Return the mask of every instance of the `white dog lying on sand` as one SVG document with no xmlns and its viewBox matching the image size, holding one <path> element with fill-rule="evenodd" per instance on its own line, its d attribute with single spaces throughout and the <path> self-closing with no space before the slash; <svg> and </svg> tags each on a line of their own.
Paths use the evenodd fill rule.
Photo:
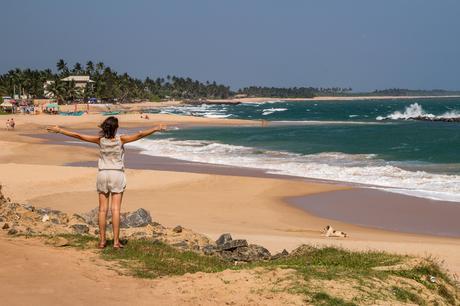
<svg viewBox="0 0 460 306">
<path fill-rule="evenodd" d="M 331 227 L 333 226 L 327 225 L 322 231 L 326 237 L 347 237 L 347 234 L 344 232 L 340 231 L 336 231 L 336 230 Z"/>
</svg>

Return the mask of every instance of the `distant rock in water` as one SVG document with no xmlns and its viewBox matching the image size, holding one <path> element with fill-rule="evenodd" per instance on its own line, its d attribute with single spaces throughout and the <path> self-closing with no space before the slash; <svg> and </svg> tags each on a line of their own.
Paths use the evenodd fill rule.
<svg viewBox="0 0 460 306">
<path fill-rule="evenodd" d="M 396 120 L 402 120 L 407 121 L 411 120 L 420 121 L 441 122 L 460 122 L 460 117 L 443 117 L 423 116 L 417 116 L 415 117 L 410 117 L 394 119 L 387 117 L 383 118 L 381 117 L 377 117 L 377 120 L 381 121 Z"/>
<path fill-rule="evenodd" d="M 379 121 L 386 120 L 402 120 L 406 121 L 409 120 L 426 121 L 430 121 L 437 122 L 435 121 L 444 122 L 460 122 L 460 113 L 457 111 L 450 111 L 440 115 L 436 115 L 429 113 L 425 112 L 421 105 L 417 103 L 414 103 L 408 106 L 407 106 L 404 112 L 396 111 L 389 115 L 384 117 L 383 116 L 379 116 L 375 119 Z"/>
<path fill-rule="evenodd" d="M 413 120 L 426 121 L 432 121 L 449 122 L 460 122 L 460 117 L 454 117 L 450 118 L 442 117 L 433 117 L 435 118 L 428 116 L 420 116 L 411 118 L 409 118 Z"/>
</svg>

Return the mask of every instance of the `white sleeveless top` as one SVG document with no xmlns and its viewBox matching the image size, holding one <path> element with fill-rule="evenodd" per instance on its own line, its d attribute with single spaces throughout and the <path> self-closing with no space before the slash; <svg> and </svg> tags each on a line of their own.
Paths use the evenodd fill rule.
<svg viewBox="0 0 460 306">
<path fill-rule="evenodd" d="M 124 148 L 120 138 L 121 137 L 117 135 L 114 139 L 100 138 L 99 147 L 100 145 L 100 155 L 98 163 L 98 170 L 117 170 L 124 171 Z"/>
</svg>

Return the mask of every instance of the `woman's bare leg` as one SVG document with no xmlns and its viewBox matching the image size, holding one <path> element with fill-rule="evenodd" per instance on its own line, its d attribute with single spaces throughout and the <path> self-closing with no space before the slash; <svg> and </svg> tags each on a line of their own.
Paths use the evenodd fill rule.
<svg viewBox="0 0 460 306">
<path fill-rule="evenodd" d="M 114 247 L 120 247 L 121 245 L 119 240 L 120 220 L 120 212 L 123 195 L 123 193 L 113 193 L 112 196 L 112 207 L 111 205 L 112 213 L 112 221 L 114 240 Z"/>
<path fill-rule="evenodd" d="M 108 210 L 109 202 L 109 194 L 99 193 L 99 212 L 98 216 L 99 230 L 99 236 L 100 238 L 99 247 L 104 247 L 106 242 L 106 219 Z"/>
</svg>

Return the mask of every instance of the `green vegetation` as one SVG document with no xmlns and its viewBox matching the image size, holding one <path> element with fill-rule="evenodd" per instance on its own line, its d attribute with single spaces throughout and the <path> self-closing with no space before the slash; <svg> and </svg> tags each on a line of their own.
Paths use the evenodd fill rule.
<svg viewBox="0 0 460 306">
<path fill-rule="evenodd" d="M 328 96 L 334 96 L 345 95 L 353 89 L 349 88 L 341 88 L 337 87 L 329 88 L 299 87 L 288 88 L 270 87 L 259 87 L 254 86 L 250 87 L 244 88 L 238 91 L 238 94 L 244 94 L 249 96 L 262 97 L 289 98 L 312 98 L 319 95 Z"/>
<path fill-rule="evenodd" d="M 295 271 L 294 277 L 289 279 L 289 287 L 275 290 L 304 295 L 306 300 L 315 305 L 346 305 L 371 304 L 377 301 L 396 301 L 421 305 L 428 305 L 427 296 L 436 296 L 438 304 L 453 305 L 458 304 L 458 291 L 453 280 L 433 261 L 428 259 L 418 264 L 409 265 L 411 257 L 390 254 L 382 252 L 354 252 L 331 247 L 319 248 L 304 246 L 289 256 L 270 261 L 263 261 L 237 265 L 217 257 L 205 256 L 192 252 L 183 252 L 163 243 L 144 240 L 130 240 L 123 250 L 114 250 L 109 247 L 101 252 L 102 258 L 115 262 L 123 273 L 144 278 L 155 278 L 163 276 L 200 272 L 214 273 L 229 269 L 237 270 L 258 268 L 268 272 L 278 269 L 291 269 Z M 97 239 L 79 235 L 63 235 L 73 247 L 94 248 Z M 341 290 L 328 290 L 331 282 Z M 430 277 L 436 278 L 435 282 L 430 281 Z"/>
<path fill-rule="evenodd" d="M 449 91 L 440 89 L 426 90 L 415 90 L 396 88 L 390 88 L 392 89 L 376 90 L 371 93 L 371 94 L 375 95 L 390 96 L 433 96 L 454 95 L 459 95 L 460 91 Z"/>
<path fill-rule="evenodd" d="M 397 300 L 403 302 L 411 302 L 415 303 L 419 305 L 423 305 L 425 303 L 424 302 L 421 298 L 421 297 L 416 294 L 405 289 L 398 287 L 394 286 L 393 285 L 392 290 Z"/>
<path fill-rule="evenodd" d="M 328 306 L 355 306 L 356 304 L 348 302 L 345 302 L 343 299 L 331 297 L 328 293 L 321 292 L 313 294 L 312 301 L 315 305 Z"/>
<path fill-rule="evenodd" d="M 217 257 L 209 256 L 203 256 L 191 251 L 182 252 L 166 244 L 159 242 L 148 242 L 144 240 L 133 240 L 127 245 L 125 249 L 121 252 L 112 248 L 108 248 L 103 251 L 102 256 L 104 259 L 121 261 L 123 266 L 131 271 L 134 276 L 146 278 L 155 278 L 170 275 L 182 275 L 186 273 L 205 272 L 209 273 L 222 271 L 233 267 L 229 263 Z"/>
<path fill-rule="evenodd" d="M 231 93 L 229 87 L 208 81 L 204 83 L 188 78 L 169 76 L 162 78 L 140 80 L 130 76 L 126 73 L 120 74 L 108 67 L 102 62 L 95 63 L 88 61 L 85 66 L 76 62 L 71 70 L 65 60 L 61 59 L 56 63 L 57 73 L 53 73 L 51 69 L 40 70 L 22 69 L 16 68 L 0 76 L 0 95 L 11 95 L 20 93 L 31 98 L 42 98 L 46 95 L 44 85 L 46 81 L 51 81 L 46 89 L 60 102 L 64 103 L 69 101 L 84 100 L 91 98 L 97 98 L 103 101 L 132 102 L 138 100 L 146 100 L 157 101 L 168 98 L 177 99 L 222 98 L 228 98 Z M 95 83 L 90 83 L 84 91 L 77 87 L 74 82 L 65 82 L 60 80 L 71 75 L 87 75 Z"/>
</svg>

